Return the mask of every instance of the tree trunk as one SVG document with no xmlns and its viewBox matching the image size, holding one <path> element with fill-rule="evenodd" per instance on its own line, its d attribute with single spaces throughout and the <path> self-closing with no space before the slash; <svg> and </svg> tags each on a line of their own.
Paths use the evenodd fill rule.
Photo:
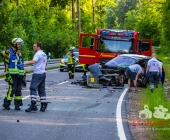
<svg viewBox="0 0 170 140">
<path fill-rule="evenodd" d="M 75 31 L 75 13 L 74 0 L 72 0 L 72 23 L 73 31 Z"/>
<path fill-rule="evenodd" d="M 78 10 L 78 40 L 81 32 L 81 21 L 80 8 L 80 0 L 77 0 Z"/>
</svg>

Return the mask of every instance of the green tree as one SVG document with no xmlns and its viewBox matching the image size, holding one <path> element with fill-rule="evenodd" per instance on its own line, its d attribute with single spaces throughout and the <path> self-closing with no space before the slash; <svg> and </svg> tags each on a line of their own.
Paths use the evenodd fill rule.
<svg viewBox="0 0 170 140">
<path fill-rule="evenodd" d="M 119 28 L 124 28 L 124 26 L 126 15 L 127 12 L 132 10 L 136 10 L 138 2 L 140 1 L 138 0 L 121 0 L 117 2 L 119 3 L 118 4 L 117 8 L 116 13 L 118 20 Z"/>
<path fill-rule="evenodd" d="M 161 39 L 161 44 L 160 42 L 161 48 L 161 52 L 163 52 L 165 54 L 169 53 L 170 39 L 170 27 L 169 29 L 170 21 L 169 17 L 170 13 L 170 1 L 166 0 L 163 4 L 162 16 L 162 20 L 161 22 L 162 26 Z"/>
</svg>

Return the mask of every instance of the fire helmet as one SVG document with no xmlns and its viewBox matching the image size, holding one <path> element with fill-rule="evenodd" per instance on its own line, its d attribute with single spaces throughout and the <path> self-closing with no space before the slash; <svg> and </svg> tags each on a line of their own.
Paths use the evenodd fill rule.
<svg viewBox="0 0 170 140">
<path fill-rule="evenodd" d="M 70 46 L 70 51 L 75 49 L 75 47 L 73 45 L 71 48 Z"/>
<path fill-rule="evenodd" d="M 21 43 L 19 44 L 24 44 L 24 41 L 20 38 L 16 38 L 12 39 L 12 42 L 10 43 L 14 44 Z"/>
</svg>

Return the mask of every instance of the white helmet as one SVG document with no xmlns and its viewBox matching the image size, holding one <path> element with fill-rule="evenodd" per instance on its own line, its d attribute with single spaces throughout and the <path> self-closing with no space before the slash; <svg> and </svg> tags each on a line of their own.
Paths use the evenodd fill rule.
<svg viewBox="0 0 170 140">
<path fill-rule="evenodd" d="M 12 44 L 18 44 L 16 43 L 24 44 L 24 41 L 20 38 L 16 38 L 12 39 Z"/>
<path fill-rule="evenodd" d="M 73 45 L 71 48 L 70 46 L 70 50 L 74 50 L 75 48 Z"/>
</svg>

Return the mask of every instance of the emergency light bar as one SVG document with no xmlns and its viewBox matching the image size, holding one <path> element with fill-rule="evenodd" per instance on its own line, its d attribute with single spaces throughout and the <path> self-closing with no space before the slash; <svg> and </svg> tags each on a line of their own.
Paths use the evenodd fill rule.
<svg viewBox="0 0 170 140">
<path fill-rule="evenodd" d="M 129 41 L 133 38 L 132 37 L 120 36 L 115 36 L 107 35 L 103 35 L 105 36 L 100 36 L 100 38 L 110 40 L 120 40 Z"/>
<path fill-rule="evenodd" d="M 119 30 L 99 30 L 98 33 L 102 36 L 114 36 L 127 37 L 134 37 L 134 33 L 135 31 L 120 30 Z"/>
</svg>

